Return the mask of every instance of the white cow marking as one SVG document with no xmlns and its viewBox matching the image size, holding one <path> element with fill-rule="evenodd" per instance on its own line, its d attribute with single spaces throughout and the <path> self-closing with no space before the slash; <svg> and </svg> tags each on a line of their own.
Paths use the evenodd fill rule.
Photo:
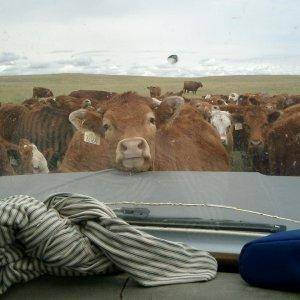
<svg viewBox="0 0 300 300">
<path fill-rule="evenodd" d="M 229 100 L 233 100 L 232 101 L 237 103 L 239 98 L 239 94 L 235 93 L 231 93 L 228 97 Z"/>
<path fill-rule="evenodd" d="M 36 146 L 37 145 L 32 144 L 32 160 L 33 172 L 34 174 L 43 173 L 49 173 L 47 162 L 44 156 L 38 149 Z"/>
<path fill-rule="evenodd" d="M 228 135 L 231 124 L 230 113 L 226 111 L 222 111 L 214 110 L 212 112 L 211 123 L 217 130 L 220 136 L 222 142 L 224 142 L 227 146 L 228 144 Z"/>
</svg>

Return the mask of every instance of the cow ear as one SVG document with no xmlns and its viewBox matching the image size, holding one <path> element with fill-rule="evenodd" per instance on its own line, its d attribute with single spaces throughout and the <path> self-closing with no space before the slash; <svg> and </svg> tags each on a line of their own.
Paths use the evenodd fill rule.
<svg viewBox="0 0 300 300">
<path fill-rule="evenodd" d="M 242 123 L 244 122 L 244 118 L 242 114 L 236 113 L 232 113 L 234 114 L 231 114 L 232 119 L 234 123 Z"/>
<path fill-rule="evenodd" d="M 173 122 L 179 115 L 182 107 L 185 102 L 183 98 L 178 96 L 169 96 L 171 97 L 166 97 L 161 103 L 157 109 L 156 112 L 156 119 L 157 125 L 166 125 L 170 126 Z"/>
<path fill-rule="evenodd" d="M 75 111 L 69 114 L 69 120 L 76 129 L 80 131 L 83 130 L 83 126 L 82 124 L 84 121 L 85 116 L 86 112 L 86 110 L 84 109 L 80 109 Z"/>
<path fill-rule="evenodd" d="M 91 131 L 98 135 L 104 136 L 104 131 L 102 125 L 102 116 L 103 114 L 96 111 L 93 111 L 84 109 L 80 109 L 73 112 L 69 115 L 69 119 L 70 121 L 78 131 L 86 132 L 87 131 Z"/>
<path fill-rule="evenodd" d="M 22 154 L 20 155 L 24 157 L 26 156 L 30 156 L 32 153 L 32 144 L 26 139 L 20 139 L 18 147 L 19 147 L 19 153 Z"/>
<path fill-rule="evenodd" d="M 275 111 L 269 114 L 268 115 L 267 120 L 268 118 L 268 123 L 273 123 L 280 117 L 282 113 L 279 111 Z"/>
</svg>

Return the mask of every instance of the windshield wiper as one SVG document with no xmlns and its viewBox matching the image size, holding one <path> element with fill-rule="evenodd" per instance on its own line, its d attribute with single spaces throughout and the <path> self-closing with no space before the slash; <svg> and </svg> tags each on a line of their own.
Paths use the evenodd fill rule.
<svg viewBox="0 0 300 300">
<path fill-rule="evenodd" d="M 164 227 L 197 229 L 220 230 L 242 231 L 261 232 L 273 233 L 282 231 L 286 231 L 286 226 L 281 224 L 256 223 L 250 222 L 241 221 L 225 220 L 211 219 L 193 218 L 176 218 L 154 217 L 149 216 L 150 210 L 146 208 L 123 208 L 114 210 L 118 217 L 128 222 L 129 224 L 139 226 Z"/>
</svg>

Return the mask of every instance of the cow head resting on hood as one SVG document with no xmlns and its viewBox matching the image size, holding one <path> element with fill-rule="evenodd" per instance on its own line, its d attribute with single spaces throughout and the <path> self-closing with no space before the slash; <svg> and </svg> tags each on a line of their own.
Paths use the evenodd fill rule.
<svg viewBox="0 0 300 300">
<path fill-rule="evenodd" d="M 174 120 L 179 115 L 180 109 L 184 102 L 183 98 L 176 96 L 168 97 L 159 105 L 150 98 L 141 96 L 135 93 L 128 92 L 115 97 L 104 107 L 97 111 L 92 111 L 80 109 L 71 113 L 69 118 L 72 124 L 79 130 L 85 132 L 91 132 L 100 138 L 104 138 L 104 142 L 108 144 L 111 166 L 121 170 L 138 172 L 152 170 L 155 158 L 155 142 L 157 131 L 164 127 L 170 126 Z"/>
</svg>

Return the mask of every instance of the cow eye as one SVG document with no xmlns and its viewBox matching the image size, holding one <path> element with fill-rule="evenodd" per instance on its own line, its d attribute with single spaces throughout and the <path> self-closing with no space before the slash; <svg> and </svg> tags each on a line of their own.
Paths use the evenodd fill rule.
<svg viewBox="0 0 300 300">
<path fill-rule="evenodd" d="M 151 123 L 155 125 L 155 119 L 156 118 L 152 117 L 149 119 L 150 123 Z"/>
<path fill-rule="evenodd" d="M 108 124 L 104 124 L 103 127 L 104 131 L 107 131 L 109 129 L 110 125 Z"/>
</svg>

